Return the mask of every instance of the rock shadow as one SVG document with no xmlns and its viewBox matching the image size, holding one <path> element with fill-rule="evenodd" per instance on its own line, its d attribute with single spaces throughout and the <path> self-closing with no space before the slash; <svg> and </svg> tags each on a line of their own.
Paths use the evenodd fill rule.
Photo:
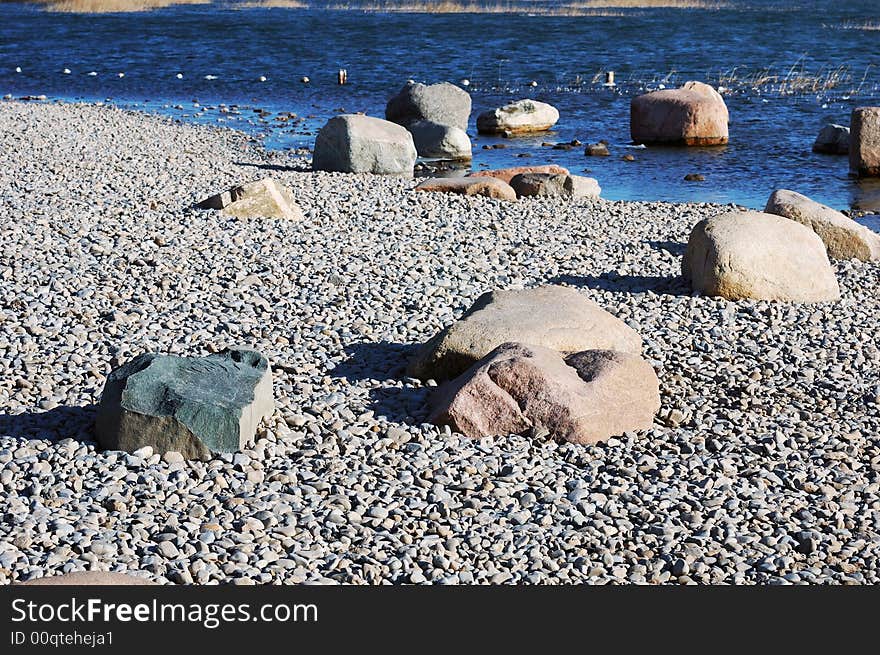
<svg viewBox="0 0 880 655">
<path fill-rule="evenodd" d="M 281 172 L 309 172 L 311 168 L 305 165 L 284 165 L 280 164 L 258 163 L 236 161 L 232 163 L 237 166 L 253 167 L 263 170 Z"/>
<path fill-rule="evenodd" d="M 394 386 L 385 385 L 371 389 L 369 393 L 370 402 L 368 407 L 378 416 L 382 416 L 391 422 L 404 424 L 417 425 L 427 420 L 428 412 L 428 400 L 433 388 L 412 386 L 408 383 L 400 381 L 406 378 L 406 368 L 409 361 L 420 348 L 420 344 L 405 344 L 382 341 L 383 342 L 364 342 L 348 345 L 345 349 L 347 358 L 331 370 L 329 374 L 334 377 L 344 378 L 351 382 L 370 380 L 383 382 L 394 381 L 398 383 Z"/>
<path fill-rule="evenodd" d="M 0 414 L 0 435 L 23 440 L 39 439 L 55 442 L 68 438 L 81 442 L 95 442 L 94 425 L 98 405 L 87 405 L 85 406 L 60 406 L 44 412 L 29 412 L 18 414 Z"/>
<path fill-rule="evenodd" d="M 675 256 L 684 256 L 688 244 L 672 241 L 645 241 L 646 244 L 653 249 L 665 251 Z"/>
<path fill-rule="evenodd" d="M 567 284 L 573 286 L 608 291 L 616 293 L 643 293 L 649 291 L 660 295 L 687 296 L 691 295 L 691 290 L 689 286 L 681 277 L 621 275 L 615 271 L 609 271 L 597 276 L 581 276 L 563 275 L 552 279 L 549 283 L 558 284 Z"/>
</svg>

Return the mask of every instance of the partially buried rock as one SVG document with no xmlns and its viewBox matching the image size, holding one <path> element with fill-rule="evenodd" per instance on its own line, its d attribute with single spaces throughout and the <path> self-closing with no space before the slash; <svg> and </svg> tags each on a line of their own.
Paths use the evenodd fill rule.
<svg viewBox="0 0 880 655">
<path fill-rule="evenodd" d="M 479 196 L 507 200 L 516 200 L 517 196 L 512 187 L 499 179 L 488 177 L 451 177 L 449 178 L 430 178 L 420 183 L 414 190 L 424 192 L 437 192 L 454 193 L 467 196 Z"/>
<path fill-rule="evenodd" d="M 596 143 L 594 144 L 588 144 L 585 149 L 585 156 L 610 156 L 610 152 L 606 144 L 602 143 Z"/>
<path fill-rule="evenodd" d="M 472 160 L 472 148 L 470 140 L 466 133 L 458 127 L 443 125 L 429 121 L 416 121 L 407 126 L 413 137 L 414 143 L 419 156 L 425 158 L 458 161 Z"/>
<path fill-rule="evenodd" d="M 744 299 L 802 302 L 830 301 L 839 299 L 839 287 L 822 241 L 812 229 L 783 217 L 752 211 L 726 213 L 702 220 L 693 228 L 682 263 L 682 274 L 694 290 L 706 295 L 717 296 L 733 300 Z"/>
<path fill-rule="evenodd" d="M 501 344 L 511 341 L 533 344 L 565 353 L 596 349 L 606 349 L 641 354 L 641 338 L 637 332 L 576 290 L 568 287 L 552 285 L 522 290 L 497 290 L 483 294 L 461 318 L 428 341 L 409 364 L 408 375 L 422 379 L 446 380 L 456 377 Z"/>
<path fill-rule="evenodd" d="M 201 358 L 164 355 L 150 353 L 139 356 L 110 373 L 105 384 L 96 419 L 97 440 L 104 448 L 131 452 L 150 445 L 157 454 L 175 450 L 188 459 L 207 459 L 214 453 L 230 453 L 238 451 L 255 436 L 257 424 L 274 412 L 271 372 L 266 358 L 251 349 L 235 348 Z"/>
<path fill-rule="evenodd" d="M 322 171 L 403 175 L 412 176 L 417 154 L 412 135 L 403 126 L 376 118 L 354 114 L 345 114 L 330 119 L 320 131 L 316 138 L 313 159 L 313 169 Z"/>
<path fill-rule="evenodd" d="M 827 124 L 822 129 L 818 135 L 812 147 L 813 152 L 827 154 L 836 154 L 843 155 L 848 154 L 849 149 L 850 129 L 847 127 L 835 124 Z"/>
<path fill-rule="evenodd" d="M 570 174 L 568 169 L 557 165 L 540 165 L 536 166 L 524 166 L 471 172 L 467 177 L 493 177 L 508 183 L 518 174 L 531 173 Z"/>
<path fill-rule="evenodd" d="M 578 199 L 583 198 L 594 198 L 600 196 L 601 190 L 597 181 L 593 178 L 563 174 L 541 173 L 522 173 L 514 177 L 511 181 L 511 186 L 519 197 L 557 197 Z"/>
<path fill-rule="evenodd" d="M 298 220 L 303 218 L 302 211 L 295 201 L 292 194 L 288 189 L 268 177 L 259 181 L 240 186 L 233 187 L 227 191 L 210 197 L 198 204 L 198 208 L 219 210 L 224 214 L 240 218 L 257 218 L 262 217 Z"/>
<path fill-rule="evenodd" d="M 709 146 L 726 144 L 728 140 L 728 110 L 722 97 L 714 88 L 704 83 L 689 81 L 678 89 L 666 89 L 652 92 L 635 97 L 631 102 L 631 137 L 633 142 L 643 144 L 660 144 L 686 146 Z"/>
<path fill-rule="evenodd" d="M 559 113 L 557 109 L 549 104 L 528 99 L 524 99 L 509 104 L 502 107 L 481 113 L 477 119 L 477 128 L 479 133 L 486 134 L 498 134 L 517 135 L 545 131 L 554 126 L 559 119 Z"/>
<path fill-rule="evenodd" d="M 798 222 L 812 229 L 822 240 L 830 257 L 838 259 L 857 259 L 865 261 L 872 261 L 880 259 L 880 235 L 859 224 L 850 218 L 832 208 L 814 201 L 803 195 L 790 190 L 780 189 L 771 194 L 765 209 L 766 213 L 782 216 Z"/>
<path fill-rule="evenodd" d="M 472 438 L 523 433 L 529 431 L 547 430 L 553 439 L 581 444 L 596 443 L 628 431 L 650 429 L 660 404 L 658 379 L 651 365 L 639 355 L 611 350 L 588 350 L 564 356 L 552 349 L 521 343 L 506 343 L 499 346 L 464 373 L 438 391 L 430 421 L 447 425 Z"/>
<path fill-rule="evenodd" d="M 62 574 L 46 576 L 29 580 L 19 584 L 29 586 L 69 586 L 73 587 L 88 586 L 147 586 L 155 584 L 151 580 L 126 573 L 118 572 L 89 571 Z"/>
<path fill-rule="evenodd" d="M 407 127 L 417 121 L 426 120 L 437 124 L 455 127 L 463 131 L 467 130 L 471 107 L 471 97 L 466 91 L 448 82 L 429 85 L 419 83 L 408 83 L 393 97 L 388 101 L 385 112 L 387 120 Z"/>
</svg>

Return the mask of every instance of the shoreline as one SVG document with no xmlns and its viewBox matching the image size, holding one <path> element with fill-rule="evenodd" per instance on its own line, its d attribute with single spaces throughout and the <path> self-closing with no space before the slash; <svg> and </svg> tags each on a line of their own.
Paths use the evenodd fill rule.
<svg viewBox="0 0 880 655">
<path fill-rule="evenodd" d="M 309 172 L 303 158 L 264 149 L 244 133 L 89 104 L 2 102 L 0 106 L 0 176 L 7 190 L 0 202 L 10 219 L 0 230 L 7 248 L 0 255 L 0 483 L 0 499 L 8 518 L 0 527 L 0 585 L 70 570 L 133 570 L 160 583 L 669 583 L 875 583 L 880 581 L 880 543 L 874 509 L 880 501 L 874 468 L 880 460 L 880 354 L 872 339 L 880 309 L 880 265 L 855 261 L 834 261 L 841 301 L 808 305 L 693 297 L 680 279 L 681 254 L 692 225 L 729 204 L 531 199 L 512 202 L 413 192 L 411 179 Z M 584 447 L 510 436 L 474 441 L 423 422 L 429 387 L 404 375 L 414 349 L 456 318 L 487 289 L 528 287 L 549 283 L 571 286 L 638 330 L 660 382 L 662 406 L 652 429 Z M 272 363 L 277 410 L 250 449 L 204 462 L 165 462 L 158 456 L 96 451 L 91 430 L 95 403 L 109 369 L 146 350 L 199 356 L 241 342 L 258 348 Z M 191 205 L 209 195 L 268 175 L 289 188 L 304 212 L 303 220 L 229 218 Z"/>
</svg>

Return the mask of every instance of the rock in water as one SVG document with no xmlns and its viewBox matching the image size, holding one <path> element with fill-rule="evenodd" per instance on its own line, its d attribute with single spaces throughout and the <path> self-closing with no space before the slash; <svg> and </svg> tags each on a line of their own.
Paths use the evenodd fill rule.
<svg viewBox="0 0 880 655">
<path fill-rule="evenodd" d="M 642 341 L 639 334 L 578 291 L 568 287 L 551 285 L 523 290 L 497 290 L 483 294 L 461 318 L 428 341 L 409 365 L 408 373 L 416 378 L 442 380 L 456 377 L 501 344 L 512 341 L 542 346 L 565 353 L 596 349 L 608 349 L 640 354 Z"/>
<path fill-rule="evenodd" d="M 466 132 L 471 111 L 471 97 L 466 91 L 448 82 L 429 85 L 419 83 L 408 83 L 393 97 L 388 101 L 385 114 L 387 120 L 405 126 L 415 122 L 425 120 L 442 125 L 454 127 Z"/>
<path fill-rule="evenodd" d="M 479 133 L 488 134 L 522 134 L 545 131 L 554 126 L 559 121 L 559 113 L 556 108 L 546 103 L 525 99 L 508 104 L 502 107 L 481 113 L 477 119 L 477 128 Z"/>
<path fill-rule="evenodd" d="M 416 191 L 431 192 L 444 192 L 470 196 L 482 196 L 506 200 L 517 200 L 516 193 L 510 185 L 498 179 L 488 177 L 484 178 L 474 177 L 456 177 L 454 178 L 430 178 L 420 183 L 415 189 Z"/>
<path fill-rule="evenodd" d="M 728 141 L 728 110 L 722 97 L 712 86 L 690 80 L 680 88 L 655 91 L 635 97 L 631 102 L 631 137 L 633 142 L 641 144 L 659 144 L 693 146 L 725 145 Z"/>
<path fill-rule="evenodd" d="M 746 299 L 803 302 L 831 301 L 839 299 L 839 287 L 826 253 L 825 245 L 813 230 L 787 218 L 759 212 L 728 212 L 702 220 L 693 228 L 682 263 L 683 276 L 695 290 L 706 295 L 718 296 L 733 300 Z"/>
<path fill-rule="evenodd" d="M 472 148 L 470 139 L 464 131 L 456 127 L 443 125 L 429 121 L 416 121 L 407 126 L 412 135 L 417 152 L 420 157 L 456 161 L 466 161 L 472 159 Z"/>
<path fill-rule="evenodd" d="M 585 147 L 585 156 L 610 156 L 610 152 L 606 144 L 599 142 L 601 143 L 589 144 Z"/>
<path fill-rule="evenodd" d="M 593 178 L 563 174 L 541 173 L 524 173 L 515 176 L 509 183 L 519 197 L 560 197 L 577 199 L 582 198 L 594 198 L 600 196 L 601 190 L 597 181 Z"/>
<path fill-rule="evenodd" d="M 274 412 L 271 372 L 266 358 L 251 349 L 237 348 L 199 358 L 164 355 L 150 353 L 139 356 L 111 372 L 104 387 L 96 420 L 97 440 L 104 448 L 131 452 L 150 445 L 156 454 L 177 450 L 187 459 L 208 459 L 214 452 L 227 453 L 236 452 L 254 438 L 259 421 Z"/>
<path fill-rule="evenodd" d="M 222 193 L 212 196 L 201 202 L 197 206 L 204 209 L 216 209 L 227 215 L 242 218 L 257 218 L 261 217 L 280 218 L 299 220 L 303 218 L 302 210 L 296 203 L 292 194 L 288 189 L 269 178 L 241 186 L 236 186 Z"/>
<path fill-rule="evenodd" d="M 316 139 L 313 157 L 313 168 L 317 170 L 355 173 L 412 175 L 417 154 L 412 135 L 404 127 L 388 121 L 362 115 L 349 114 L 332 117 L 320 131 Z"/>
<path fill-rule="evenodd" d="M 851 130 L 849 148 L 849 158 L 850 170 L 860 176 L 865 177 L 880 176 L 880 107 L 860 107 L 853 110 L 851 117 Z"/>
<path fill-rule="evenodd" d="M 607 350 L 589 350 L 564 356 L 552 349 L 520 343 L 505 343 L 495 349 L 460 376 L 440 389 L 430 419 L 433 423 L 446 424 L 472 438 L 523 433 L 530 429 L 547 429 L 553 439 L 581 444 L 596 443 L 627 431 L 650 429 L 660 405 L 659 382 L 651 365 L 639 355 Z"/>
<path fill-rule="evenodd" d="M 827 154 L 838 154 L 843 155 L 848 153 L 849 149 L 850 129 L 847 127 L 835 124 L 827 124 L 822 129 L 818 135 L 812 147 L 813 152 Z"/>
<path fill-rule="evenodd" d="M 569 174 L 569 169 L 556 165 L 540 165 L 536 166 L 526 166 L 470 172 L 467 177 L 493 177 L 508 183 L 518 174 L 529 173 Z"/>
<path fill-rule="evenodd" d="M 859 224 L 843 214 L 829 207 L 814 201 L 803 195 L 789 190 L 781 189 L 776 191 L 770 196 L 765 209 L 766 213 L 782 216 L 798 222 L 812 229 L 822 240 L 830 257 L 838 259 L 857 259 L 865 261 L 874 261 L 880 259 L 880 235 Z"/>
</svg>

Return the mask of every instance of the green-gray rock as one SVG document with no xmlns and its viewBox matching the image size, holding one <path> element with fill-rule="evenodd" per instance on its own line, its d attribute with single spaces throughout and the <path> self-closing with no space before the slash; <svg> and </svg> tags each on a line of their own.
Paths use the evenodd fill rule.
<svg viewBox="0 0 880 655">
<path fill-rule="evenodd" d="M 227 453 L 239 451 L 248 441 L 252 441 L 259 421 L 274 412 L 271 372 L 267 359 L 255 350 L 235 348 L 201 358 L 182 357 L 150 353 L 141 355 L 111 372 L 104 387 L 96 420 L 97 440 L 104 448 L 131 452 L 150 445 L 156 454 L 176 450 L 189 459 L 206 459 L 216 452 Z"/>
</svg>

